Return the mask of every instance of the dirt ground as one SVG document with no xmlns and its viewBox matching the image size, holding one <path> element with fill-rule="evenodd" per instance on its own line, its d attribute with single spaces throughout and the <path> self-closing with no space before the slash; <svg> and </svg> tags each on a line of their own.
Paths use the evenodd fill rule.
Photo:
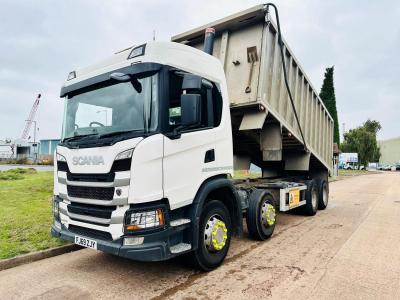
<svg viewBox="0 0 400 300">
<path fill-rule="evenodd" d="M 391 299 L 400 297 L 400 173 L 388 172 L 349 178 L 331 183 L 329 208 L 312 217 L 280 213 L 274 235 L 270 240 L 263 242 L 250 241 L 247 235 L 233 241 L 228 257 L 221 267 L 210 273 L 196 272 L 186 267 L 179 259 L 158 263 L 139 263 L 87 249 L 47 259 L 0 272 L 0 299 L 77 299 L 108 299 L 112 298 L 139 299 L 273 299 L 366 299 Z"/>
</svg>

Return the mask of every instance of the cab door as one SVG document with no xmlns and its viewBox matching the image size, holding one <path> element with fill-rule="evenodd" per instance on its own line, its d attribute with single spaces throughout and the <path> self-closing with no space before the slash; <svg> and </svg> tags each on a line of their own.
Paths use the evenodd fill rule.
<svg viewBox="0 0 400 300">
<path fill-rule="evenodd" d="M 207 168 L 212 168 L 216 162 L 212 160 L 212 154 L 206 154 L 214 151 L 213 129 L 207 129 L 191 132 L 183 133 L 179 139 L 171 139 L 164 136 L 164 150 L 163 171 L 164 177 L 164 197 L 168 199 L 172 209 L 184 206 L 190 204 L 193 200 L 196 193 L 201 184 L 207 177 Z M 206 156 L 211 157 L 210 161 L 206 162 Z"/>
<path fill-rule="evenodd" d="M 217 129 L 214 125 L 214 111 L 219 109 L 211 100 L 212 94 L 207 90 L 211 87 L 202 87 L 201 90 L 192 92 L 201 95 L 201 124 L 195 128 L 190 128 L 190 130 L 182 130 L 179 138 L 174 138 L 167 134 L 164 137 L 163 181 L 164 193 L 164 198 L 168 199 L 172 209 L 191 204 L 200 185 L 211 175 L 209 171 L 215 169 L 216 165 L 215 152 L 215 138 Z M 174 128 L 180 126 L 180 99 L 182 92 L 182 85 L 183 77 L 170 71 L 169 82 L 169 110 L 168 119 L 169 131 L 172 132 Z M 210 105 L 212 105 L 211 109 L 212 115 L 210 117 Z"/>
</svg>

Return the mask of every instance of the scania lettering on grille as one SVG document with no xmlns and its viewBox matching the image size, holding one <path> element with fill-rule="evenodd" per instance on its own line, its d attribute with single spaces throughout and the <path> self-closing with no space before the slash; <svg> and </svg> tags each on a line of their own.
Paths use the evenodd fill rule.
<svg viewBox="0 0 400 300">
<path fill-rule="evenodd" d="M 100 165 L 100 164 L 104 165 L 104 160 L 102 156 L 74 156 L 72 161 L 73 165 Z"/>
</svg>

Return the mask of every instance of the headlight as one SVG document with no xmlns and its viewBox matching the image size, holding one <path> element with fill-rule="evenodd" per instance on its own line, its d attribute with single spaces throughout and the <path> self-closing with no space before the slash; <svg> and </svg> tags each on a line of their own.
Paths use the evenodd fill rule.
<svg viewBox="0 0 400 300">
<path fill-rule="evenodd" d="M 128 212 L 126 220 L 126 230 L 130 231 L 134 231 L 138 230 L 156 228 L 164 226 L 164 216 L 163 211 L 160 207 L 159 209 L 145 211 L 139 212 Z"/>
<path fill-rule="evenodd" d="M 58 153 L 57 154 L 57 161 L 66 162 L 66 158 L 62 155 Z"/>
<path fill-rule="evenodd" d="M 124 151 L 120 153 L 116 156 L 115 160 L 119 160 L 131 158 L 134 150 L 134 149 L 135 148 Z"/>
</svg>

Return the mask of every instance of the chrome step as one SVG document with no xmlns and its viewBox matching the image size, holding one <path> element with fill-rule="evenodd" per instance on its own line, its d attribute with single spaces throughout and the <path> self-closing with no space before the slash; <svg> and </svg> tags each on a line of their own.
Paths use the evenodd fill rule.
<svg viewBox="0 0 400 300">
<path fill-rule="evenodd" d="M 172 227 L 176 227 L 186 224 L 190 223 L 192 221 L 189 219 L 182 218 L 180 219 L 170 221 L 170 226 Z"/>
<path fill-rule="evenodd" d="M 176 254 L 187 251 L 191 249 L 191 244 L 184 243 L 180 243 L 180 244 L 175 245 L 171 247 L 170 246 L 170 251 L 172 254 Z"/>
</svg>

